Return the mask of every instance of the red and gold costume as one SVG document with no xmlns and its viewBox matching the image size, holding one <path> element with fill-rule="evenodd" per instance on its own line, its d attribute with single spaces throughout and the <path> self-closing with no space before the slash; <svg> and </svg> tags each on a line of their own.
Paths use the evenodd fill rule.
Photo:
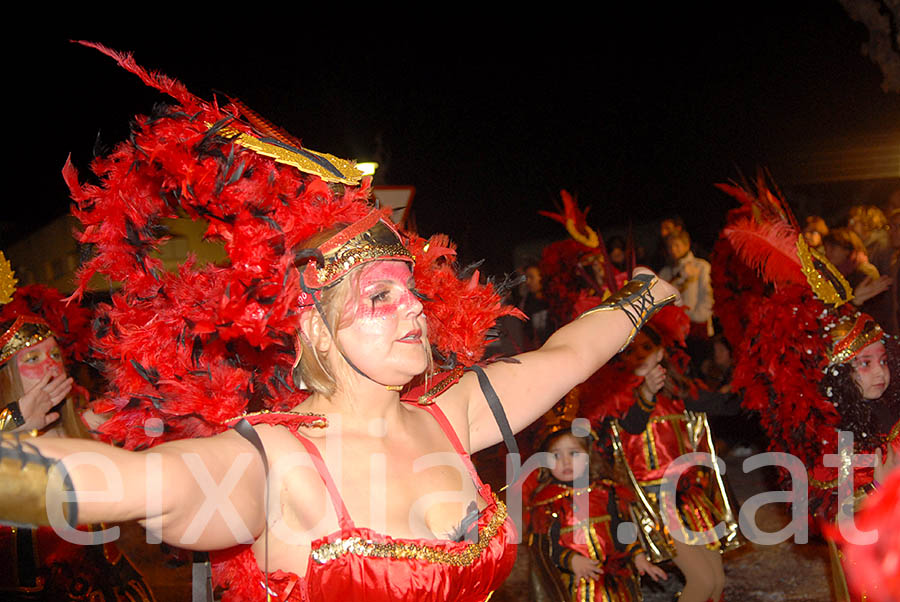
<svg viewBox="0 0 900 602">
<path fill-rule="evenodd" d="M 639 335 L 631 345 L 638 346 L 627 360 L 624 356 L 606 365 L 580 387 L 585 414 L 597 428 L 608 426 L 616 461 L 623 463 L 635 499 L 631 506 L 632 518 L 638 526 L 643 545 L 654 563 L 672 558 L 675 554 L 672 531 L 680 531 L 680 540 L 693 545 L 705 544 L 711 549 L 731 549 L 741 545 L 735 511 L 726 491 L 724 478 L 717 468 L 692 467 L 683 474 L 678 483 L 674 516 L 664 516 L 660 503 L 660 489 L 667 469 L 682 455 L 694 452 L 715 453 L 705 412 L 732 413 L 736 410 L 736 398 L 703 391 L 694 380 L 682 377 L 690 360 L 681 346 L 689 328 L 689 319 L 680 307 L 668 306 L 658 312 L 643 329 L 659 339 L 652 347 L 660 344 L 667 352 L 666 367 L 677 383 L 672 392 L 660 391 L 652 400 L 645 400 L 637 392 L 644 379 L 634 374 L 634 368 L 645 360 L 645 351 L 641 347 L 647 334 Z M 720 522 L 725 522 L 725 531 L 720 538 L 710 537 L 701 539 L 686 531 L 709 532 Z"/>
<path fill-rule="evenodd" d="M 624 547 L 616 542 L 617 526 L 628 511 L 627 501 L 622 499 L 626 493 L 612 481 L 601 479 L 586 488 L 578 489 L 553 479 L 536 487 L 528 503 L 531 532 L 549 534 L 556 549 L 554 561 L 561 570 L 563 584 L 573 602 L 629 602 L 642 600 L 639 581 L 632 560 L 635 554 L 643 552 L 637 542 Z M 599 580 L 576 579 L 570 570 L 573 554 L 583 555 L 602 565 L 603 574 Z M 587 503 L 590 516 L 580 521 L 579 511 Z"/>
<path fill-rule="evenodd" d="M 758 273 L 759 285 L 743 286 L 760 292 L 744 309 L 742 338 L 732 342 L 737 351 L 733 386 L 743 391 L 745 408 L 758 412 L 772 451 L 787 452 L 799 458 L 807 468 L 809 512 L 815 529 L 833 522 L 839 514 L 839 475 L 847 488 L 845 514 L 865 498 L 873 483 L 873 468 L 851 468 L 850 455 L 900 449 L 900 344 L 882 334 L 881 328 L 868 316 L 858 313 L 850 302 L 854 292 L 844 277 L 824 255 L 807 244 L 788 205 L 760 175 L 754 188 L 720 184 L 720 188 L 738 200 L 742 207 L 731 212 L 718 247 Z M 850 360 L 867 346 L 883 341 L 891 377 L 889 385 L 879 399 L 865 399 L 853 380 Z M 838 562 L 834 564 L 835 586 L 839 599 L 846 599 L 847 591 Z M 839 431 L 853 433 L 853 448 L 839 449 Z M 840 466 L 825 466 L 826 455 L 840 459 Z M 734 286 L 726 274 L 718 280 L 723 287 Z M 799 497 L 806 497 L 807 491 L 794 491 Z"/>
<path fill-rule="evenodd" d="M 395 600 L 483 602 L 509 575 L 515 560 L 517 534 L 505 506 L 480 479 L 466 451 L 436 402 L 425 407 L 438 423 L 459 455 L 487 505 L 480 513 L 471 533 L 462 541 L 393 538 L 355 525 L 317 448 L 296 430 L 309 420 L 296 414 L 271 413 L 247 417 L 251 423 L 279 424 L 289 429 L 310 454 L 327 489 L 340 526 L 339 531 L 313 541 L 307 573 L 302 577 L 281 570 L 270 574 L 268 582 L 273 600 L 303 601 L 314 600 L 363 600 L 381 602 Z M 265 576 L 258 566 L 250 548 L 246 546 L 214 556 L 219 573 L 216 580 L 233 583 L 230 596 L 242 600 L 263 600 Z"/>
<path fill-rule="evenodd" d="M 70 162 L 62 170 L 75 204 L 72 212 L 84 227 L 75 237 L 94 252 L 76 275 L 75 301 L 84 293 L 92 276 L 101 273 L 124 286 L 97 310 L 91 347 L 98 352 L 110 384 L 107 394 L 92 405 L 95 412 L 111 414 L 98 430 L 103 440 L 130 449 L 142 449 L 170 440 L 214 435 L 230 428 L 230 419 L 251 412 L 293 409 L 309 396 L 291 376 L 301 315 L 313 305 L 321 312 L 318 294 L 364 262 L 402 258 L 411 266 L 428 325 L 429 340 L 456 377 L 440 381 L 445 388 L 458 380 L 463 367 L 479 361 L 485 348 L 487 333 L 499 316 L 519 314 L 501 303 L 501 290 L 481 281 L 478 271 L 461 275 L 455 263 L 455 247 L 443 234 L 427 240 L 389 224 L 388 211 L 369 204 L 370 183 L 352 162 L 302 147 L 300 141 L 255 114 L 238 101 L 207 102 L 191 94 L 181 83 L 138 66 L 130 56 L 85 42 L 116 60 L 119 64 L 174 100 L 174 105 L 157 105 L 153 116 L 137 116 L 129 140 L 91 163 L 99 183 L 82 183 Z M 514 532 L 504 508 L 479 481 L 468 463 L 488 508 L 479 516 L 476 543 L 395 539 L 357 527 L 343 511 L 338 541 L 318 541 L 305 578 L 268 570 L 266 557 L 258 562 L 241 546 L 214 555 L 213 578 L 225 601 L 263 600 L 268 599 L 349 600 L 353 599 L 484 600 L 508 575 L 515 557 Z M 155 253 L 167 238 L 159 220 L 180 216 L 207 221 L 206 239 L 222 243 L 230 261 L 200 267 L 191 259 L 171 273 Z M 332 228 L 339 232 L 314 249 L 303 249 L 303 242 Z M 302 416 L 276 423 L 287 429 L 295 419 L 309 425 L 316 419 Z M 439 392 L 429 391 L 416 402 L 427 406 Z M 447 432 L 460 454 L 464 454 L 454 433 Z M 323 480 L 330 484 L 324 464 L 319 463 Z M 425 390 L 439 378 L 429 373 Z M 344 506 L 339 497 L 332 496 L 337 511 Z M 432 411 L 439 423 L 443 415 L 436 407 Z"/>
</svg>

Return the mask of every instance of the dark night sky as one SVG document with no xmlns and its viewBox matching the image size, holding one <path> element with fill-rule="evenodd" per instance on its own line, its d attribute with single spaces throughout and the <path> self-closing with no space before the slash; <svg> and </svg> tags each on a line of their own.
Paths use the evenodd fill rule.
<svg viewBox="0 0 900 602">
<path fill-rule="evenodd" d="M 460 243 L 463 259 L 487 257 L 489 271 L 508 269 L 512 245 L 527 239 L 562 236 L 561 227 L 535 214 L 538 209 L 549 208 L 563 186 L 593 206 L 591 223 L 598 226 L 648 221 L 678 211 L 695 231 L 714 232 L 730 203 L 711 185 L 767 165 L 777 177 L 791 155 L 836 137 L 900 129 L 900 95 L 882 93 L 880 69 L 859 52 L 868 30 L 851 20 L 837 1 L 708 3 L 666 12 L 647 3 L 613 10 L 604 3 L 592 13 L 521 17 L 500 13 L 432 20 L 416 27 L 391 20 L 353 26 L 308 17 L 294 22 L 293 34 L 247 33 L 204 23 L 202 39 L 180 32 L 139 35 L 129 31 L 95 27 L 30 39 L 28 52 L 17 43 L 17 61 L 9 61 L 6 79 L 21 91 L 18 114 L 6 115 L 23 155 L 7 173 L 18 199 L 5 201 L 3 220 L 17 224 L 0 236 L 10 239 L 67 211 L 68 201 L 59 173 L 68 151 L 79 169 L 86 171 L 97 132 L 107 145 L 124 138 L 131 115 L 149 110 L 161 98 L 98 52 L 67 43 L 69 37 L 92 39 L 116 49 L 133 51 L 139 63 L 182 80 L 197 95 L 210 98 L 214 89 L 230 93 L 301 138 L 312 149 L 360 159 L 373 157 L 379 135 L 389 155 L 387 183 L 416 186 L 415 211 L 422 234 L 445 231 Z"/>
</svg>

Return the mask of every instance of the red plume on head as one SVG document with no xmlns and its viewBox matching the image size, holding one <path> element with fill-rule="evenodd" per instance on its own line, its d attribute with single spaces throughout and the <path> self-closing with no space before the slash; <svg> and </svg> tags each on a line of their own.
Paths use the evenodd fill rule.
<svg viewBox="0 0 900 602">
<path fill-rule="evenodd" d="M 757 180 L 755 194 L 746 187 L 729 184 L 717 184 L 719 188 L 739 201 L 743 211 L 732 213 L 733 218 L 723 231 L 736 253 L 747 266 L 757 270 L 766 282 L 779 286 L 789 284 L 802 284 L 806 282 L 797 251 L 797 240 L 800 233 L 796 220 L 786 203 L 775 192 L 771 191 L 764 176 L 760 175 Z"/>
<path fill-rule="evenodd" d="M 69 161 L 63 170 L 82 229 L 75 237 L 94 252 L 78 272 L 75 299 L 83 293 L 92 275 L 99 273 L 124 284 L 109 304 L 99 306 L 94 324 L 94 346 L 104 357 L 111 386 L 107 396 L 97 402 L 96 410 L 115 413 L 100 429 L 103 436 L 132 449 L 172 439 L 210 434 L 224 429 L 227 420 L 250 409 L 293 407 L 305 397 L 294 386 L 291 376 L 301 283 L 294 265 L 294 251 L 309 238 L 340 223 L 352 224 L 370 213 L 368 178 L 359 185 L 329 183 L 314 166 L 309 171 L 265 147 L 269 140 L 291 146 L 291 152 L 321 167 L 337 169 L 340 159 L 298 147 L 300 142 L 240 104 L 219 105 L 198 99 L 177 81 L 139 67 L 130 56 L 87 42 L 151 85 L 176 100 L 176 106 L 158 106 L 151 117 L 137 116 L 131 138 L 91 164 L 99 184 L 83 183 Z M 416 279 L 423 287 L 431 335 L 439 347 L 470 363 L 479 359 L 486 333 L 498 316 L 516 311 L 502 305 L 493 287 L 457 277 L 453 247 L 446 237 L 434 237 L 429 245 L 415 237 L 411 245 L 417 258 Z M 167 271 L 156 253 L 167 238 L 162 220 L 182 215 L 207 222 L 206 239 L 224 244 L 228 263 L 200 267 L 190 258 L 175 272 Z M 143 427 L 149 424 L 164 425 L 163 429 Z M 250 124 L 238 118 L 249 114 Z"/>
</svg>

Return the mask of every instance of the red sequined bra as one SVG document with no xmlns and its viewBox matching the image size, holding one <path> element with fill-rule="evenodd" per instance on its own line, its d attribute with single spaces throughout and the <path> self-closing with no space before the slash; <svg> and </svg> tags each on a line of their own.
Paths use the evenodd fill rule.
<svg viewBox="0 0 900 602">
<path fill-rule="evenodd" d="M 505 505 L 492 494 L 490 487 L 481 481 L 468 455 L 443 412 L 435 405 L 424 406 L 438 422 L 469 472 L 486 504 L 477 521 L 477 540 L 463 541 L 394 538 L 355 525 L 318 450 L 310 440 L 297 433 L 297 421 L 289 414 L 268 414 L 261 420 L 247 419 L 252 423 L 264 422 L 288 427 L 309 453 L 328 491 L 340 525 L 340 531 L 312 541 L 306 577 L 280 571 L 270 572 L 268 581 L 271 601 L 301 602 L 327 600 L 379 602 L 393 600 L 483 602 L 509 576 L 515 560 L 517 536 L 512 520 L 508 517 Z M 240 574 L 244 586 L 251 585 L 254 600 L 265 600 L 264 587 L 265 578 L 248 546 L 224 563 L 213 563 L 233 575 Z M 248 590 L 241 586 L 240 591 L 227 592 L 222 600 L 245 600 Z"/>
</svg>

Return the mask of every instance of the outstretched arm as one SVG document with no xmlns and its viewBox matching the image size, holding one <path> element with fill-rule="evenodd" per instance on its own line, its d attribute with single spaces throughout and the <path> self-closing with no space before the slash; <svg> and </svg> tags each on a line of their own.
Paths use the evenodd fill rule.
<svg viewBox="0 0 900 602">
<path fill-rule="evenodd" d="M 264 498 L 265 474 L 261 459 L 254 448 L 233 431 L 208 438 L 170 442 L 143 452 L 131 452 L 93 441 L 76 439 L 42 438 L 27 440 L 26 449 L 38 450 L 44 457 L 60 460 L 70 476 L 77 503 L 78 523 L 83 524 L 140 520 L 150 530 L 159 532 L 163 541 L 188 549 L 218 549 L 253 540 L 262 532 L 265 524 Z M 11 448 L 5 440 L 4 446 L 3 480 L 10 485 L 17 477 L 7 461 Z M 4 488 L 7 495 L 14 495 L 15 489 Z M 12 500 L 6 499 L 2 505 L 5 509 Z"/>
<path fill-rule="evenodd" d="M 484 369 L 502 403 L 513 431 L 518 432 L 537 419 L 575 386 L 583 382 L 619 351 L 632 333 L 633 325 L 625 311 L 619 310 L 589 312 L 555 332 L 539 350 L 516 356 L 517 363 L 497 362 Z M 501 441 L 502 437 L 474 374 L 469 373 L 462 379 L 458 388 L 465 397 L 469 422 L 471 452 L 478 451 Z M 678 293 L 669 283 L 657 279 L 650 291 L 656 303 Z M 639 268 L 634 274 L 653 274 L 648 270 Z"/>
</svg>

